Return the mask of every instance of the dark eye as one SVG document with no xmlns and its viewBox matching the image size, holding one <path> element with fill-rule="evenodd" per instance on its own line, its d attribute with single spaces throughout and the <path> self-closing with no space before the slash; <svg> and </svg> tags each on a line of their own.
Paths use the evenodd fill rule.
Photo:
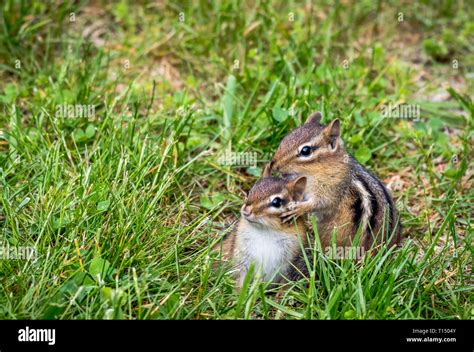
<svg viewBox="0 0 474 352">
<path fill-rule="evenodd" d="M 311 154 L 312 150 L 310 146 L 305 146 L 301 149 L 300 154 L 303 156 L 309 156 Z"/>
<path fill-rule="evenodd" d="M 278 208 L 282 205 L 282 201 L 281 198 L 277 197 L 273 199 L 271 204 L 273 205 L 271 206 Z"/>
</svg>

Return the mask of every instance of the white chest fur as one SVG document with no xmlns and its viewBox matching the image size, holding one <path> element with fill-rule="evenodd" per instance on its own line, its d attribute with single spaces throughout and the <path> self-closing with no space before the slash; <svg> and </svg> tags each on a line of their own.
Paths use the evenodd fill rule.
<svg viewBox="0 0 474 352">
<path fill-rule="evenodd" d="M 246 226 L 245 230 L 240 233 L 237 240 L 238 258 L 239 266 L 241 266 L 241 274 L 244 275 L 251 263 L 255 263 L 257 270 L 260 270 L 264 280 L 277 279 L 279 275 L 286 272 L 295 253 L 299 247 L 298 240 L 296 236 L 280 232 L 267 227 L 256 225 Z"/>
</svg>

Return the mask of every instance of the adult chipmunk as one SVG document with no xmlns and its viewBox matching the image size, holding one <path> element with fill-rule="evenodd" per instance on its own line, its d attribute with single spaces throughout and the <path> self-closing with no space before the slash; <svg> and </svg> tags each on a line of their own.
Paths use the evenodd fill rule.
<svg viewBox="0 0 474 352">
<path fill-rule="evenodd" d="M 253 262 L 256 270 L 260 270 L 263 280 L 275 283 L 286 277 L 291 280 L 299 277 L 302 272 L 306 274 L 301 244 L 306 245 L 306 228 L 302 219 L 298 219 L 293 223 L 284 223 L 280 217 L 289 210 L 288 205 L 302 199 L 306 184 L 306 177 L 288 178 L 265 177 L 269 173 L 267 168 L 263 178 L 258 181 L 248 193 L 244 204 L 241 209 L 241 218 L 234 230 L 224 241 L 222 245 L 223 260 L 233 260 L 235 264 L 237 287 L 241 288 L 247 273 Z"/>
<path fill-rule="evenodd" d="M 396 208 L 389 192 L 383 183 L 354 159 L 345 149 L 343 142 L 340 136 L 340 123 L 337 118 L 326 126 L 321 124 L 321 113 L 317 112 L 310 115 L 305 124 L 294 130 L 282 140 L 269 167 L 270 171 L 278 172 L 284 175 L 293 174 L 307 177 L 307 184 L 304 200 L 293 205 L 289 211 L 282 215 L 286 220 L 308 213 L 314 213 L 318 220 L 318 231 L 323 249 L 328 248 L 331 242 L 335 228 L 337 246 L 349 245 L 360 227 L 360 245 L 366 250 L 387 241 L 391 245 L 399 243 L 401 234 Z"/>
</svg>

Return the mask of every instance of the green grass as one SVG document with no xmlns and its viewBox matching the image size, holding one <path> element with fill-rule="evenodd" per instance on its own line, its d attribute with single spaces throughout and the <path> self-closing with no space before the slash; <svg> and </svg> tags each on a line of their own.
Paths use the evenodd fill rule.
<svg viewBox="0 0 474 352">
<path fill-rule="evenodd" d="M 474 16 L 467 3 L 446 1 L 440 6 L 426 2 L 415 5 L 367 1 L 337 3 L 325 1 L 311 7 L 309 2 L 292 2 L 285 5 L 263 0 L 254 5 L 233 1 L 165 2 L 119 1 L 114 6 L 101 1 L 49 3 L 5 0 L 0 7 L 0 132 L 0 225 L 2 246 L 37 248 L 37 261 L 0 260 L 0 317 L 6 319 L 100 319 L 104 318 L 151 319 L 305 318 L 320 319 L 468 319 L 474 318 L 472 262 L 472 214 L 474 199 L 472 180 Z M 346 147 L 365 165 L 391 185 L 402 219 L 406 241 L 397 251 L 384 250 L 358 264 L 350 261 L 333 261 L 317 250 L 311 278 L 291 284 L 281 302 L 256 281 L 237 294 L 230 276 L 222 269 L 212 269 L 218 256 L 209 250 L 237 218 L 244 192 L 250 188 L 285 134 L 303 122 L 309 112 L 322 110 L 325 122 L 336 117 L 341 118 Z M 381 106 L 391 103 L 418 104 L 421 108 L 421 121 L 382 118 Z M 232 151 L 258 153 L 257 167 L 220 166 L 217 156 L 229 147 Z M 58 104 L 94 105 L 95 113 L 92 117 L 57 116 Z"/>
</svg>

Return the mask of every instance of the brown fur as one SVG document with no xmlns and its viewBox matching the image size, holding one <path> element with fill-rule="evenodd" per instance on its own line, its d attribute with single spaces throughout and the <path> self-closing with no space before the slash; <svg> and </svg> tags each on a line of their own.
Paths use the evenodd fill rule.
<svg viewBox="0 0 474 352">
<path fill-rule="evenodd" d="M 400 240 L 400 228 L 394 203 L 388 191 L 379 179 L 369 172 L 347 153 L 340 137 L 340 130 L 339 121 L 335 120 L 326 126 L 320 124 L 321 115 L 317 113 L 309 117 L 306 123 L 293 131 L 283 139 L 271 163 L 269 172 L 273 171 L 285 174 L 294 174 L 308 177 L 308 185 L 305 200 L 284 216 L 300 216 L 305 213 L 314 212 L 318 219 L 318 231 L 323 249 L 329 246 L 335 229 L 336 233 L 336 245 L 341 246 L 348 245 L 355 236 L 361 225 L 361 243 L 367 251 L 373 244 L 379 244 L 387 240 L 386 233 L 395 233 L 390 240 L 390 244 L 397 244 Z M 388 231 L 383 228 L 384 209 L 390 209 L 386 215 L 390 218 Z M 310 156 L 303 155 L 303 146 L 310 146 L 312 150 Z"/>
</svg>

